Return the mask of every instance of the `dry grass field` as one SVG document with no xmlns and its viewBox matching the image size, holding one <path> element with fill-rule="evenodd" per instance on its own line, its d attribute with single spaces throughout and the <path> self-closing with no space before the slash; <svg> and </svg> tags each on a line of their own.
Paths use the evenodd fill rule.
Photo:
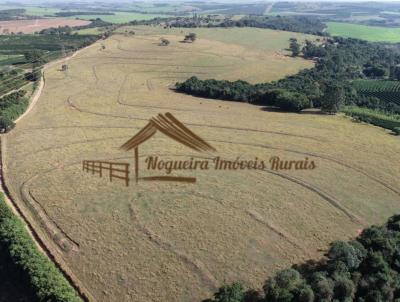
<svg viewBox="0 0 400 302">
<path fill-rule="evenodd" d="M 21 32 L 26 34 L 31 33 L 38 32 L 44 29 L 53 27 L 72 26 L 70 27 L 77 26 L 81 26 L 86 25 L 90 23 L 90 21 L 64 18 L 54 18 L 52 19 L 44 19 L 26 20 L 4 21 L 0 21 L 0 34 L 19 33 Z"/>
<path fill-rule="evenodd" d="M 364 226 L 385 221 L 387 217 L 400 210 L 400 148 L 399 139 L 376 127 L 352 122 L 343 116 L 326 116 L 310 112 L 295 114 L 268 111 L 253 105 L 196 98 L 173 92 L 170 86 L 195 74 L 202 78 L 245 79 L 254 83 L 273 80 L 313 65 L 299 58 L 289 58 L 283 49 L 291 36 L 303 37 L 297 34 L 251 29 L 200 29 L 196 43 L 180 43 L 185 31 L 142 27 L 135 29 L 135 36 L 115 35 L 105 41 L 103 51 L 99 42 L 70 60 L 68 72 L 59 71 L 60 66 L 54 66 L 45 71 L 46 84 L 41 98 L 29 114 L 2 140 L 8 185 L 21 206 L 30 209 L 32 223 L 66 262 L 70 269 L 98 301 L 196 301 L 206 298 L 222 283 L 240 280 L 247 286 L 261 287 L 264 280 L 275 271 L 310 258 L 321 256 L 330 241 L 352 237 Z M 130 163 L 133 170 L 134 153 L 120 150 L 120 146 L 147 124 L 150 118 L 169 111 L 194 132 L 216 148 L 216 153 L 198 153 L 175 142 L 159 133 L 140 147 L 141 168 L 145 166 L 144 157 L 151 155 L 174 159 L 223 157 L 227 159 L 269 159 L 272 155 L 288 160 L 314 160 L 317 166 L 314 170 L 273 171 L 269 169 L 244 171 L 198 171 L 176 173 L 195 175 L 198 181 L 194 184 L 159 182 L 132 182 L 128 188 L 118 179 L 110 183 L 108 179 L 82 171 L 82 160 L 104 160 Z M 157 46 L 161 35 L 172 42 L 168 47 Z"/>
</svg>

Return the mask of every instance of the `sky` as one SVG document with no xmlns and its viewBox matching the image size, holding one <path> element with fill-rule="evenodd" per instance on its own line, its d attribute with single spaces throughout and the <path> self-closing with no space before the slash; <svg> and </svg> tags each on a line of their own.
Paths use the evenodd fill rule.
<svg viewBox="0 0 400 302">
<path fill-rule="evenodd" d="M 238 3 L 254 3 L 283 2 L 388 2 L 386 3 L 395 2 L 400 2 L 400 0 L 390 0 L 392 1 L 384 0 L 323 0 L 281 0 L 275 1 L 263 0 L 265 1 L 259 0 L 250 1 L 242 0 L 181 0 L 142 0 L 138 1 L 126 0 L 73 0 L 45 0 L 41 1 L 35 0 L 0 0 L 0 4 L 27 4 L 38 5 L 42 3 L 80 3 L 78 2 L 87 3 L 99 3 L 103 2 L 109 3 L 113 3 L 117 2 L 122 3 L 130 3 L 134 4 L 136 2 L 175 2 L 173 3 L 197 1 L 202 2 L 215 2 Z"/>
</svg>

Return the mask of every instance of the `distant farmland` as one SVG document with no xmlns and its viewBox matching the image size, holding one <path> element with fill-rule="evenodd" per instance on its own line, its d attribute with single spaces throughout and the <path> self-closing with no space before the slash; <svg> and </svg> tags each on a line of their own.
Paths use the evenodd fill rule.
<svg viewBox="0 0 400 302">
<path fill-rule="evenodd" d="M 164 17 L 167 15 L 153 14 L 149 14 L 130 12 L 114 12 L 114 14 L 110 15 L 78 15 L 70 17 L 72 19 L 78 18 L 84 20 L 89 20 L 99 18 L 107 22 L 116 23 L 126 23 L 130 21 L 139 20 L 149 20 L 158 17 Z"/>
<path fill-rule="evenodd" d="M 349 23 L 331 22 L 327 22 L 328 27 L 327 31 L 334 36 L 341 36 L 345 37 L 361 39 L 374 42 L 390 42 L 395 43 L 400 42 L 400 28 L 392 28 L 372 26 L 353 24 Z"/>
<path fill-rule="evenodd" d="M 245 79 L 253 83 L 271 81 L 313 66 L 313 62 L 288 56 L 289 38 L 296 37 L 300 42 L 315 37 L 292 33 L 247 28 L 217 29 L 166 29 L 151 27 L 126 27 L 108 39 L 97 43 L 69 60 L 67 72 L 60 71 L 61 66 L 56 65 L 45 71 L 45 88 L 38 102 L 29 114 L 19 122 L 14 130 L 2 138 L 5 178 L 19 206 L 31 214 L 27 216 L 48 246 L 61 255 L 70 269 L 98 301 L 119 301 L 198 301 L 208 297 L 222 283 L 240 280 L 244 285 L 259 288 L 266 277 L 280 269 L 321 255 L 331 241 L 355 236 L 364 226 L 385 221 L 387 217 L 400 210 L 399 170 L 400 148 L 397 138 L 376 127 L 355 123 L 341 116 L 322 115 L 309 112 L 294 114 L 272 111 L 254 105 L 198 98 L 173 92 L 174 83 L 193 76 L 231 80 Z M 219 156 L 229 159 L 266 159 L 274 155 L 286 160 L 314 160 L 318 168 L 311 170 L 273 171 L 269 169 L 250 171 L 184 171 L 182 176 L 195 176 L 198 180 L 196 184 L 160 182 L 131 182 L 127 188 L 124 182 L 82 171 L 82 160 L 94 160 L 130 163 L 133 170 L 134 153 L 121 150 L 120 146 L 148 124 L 150 118 L 169 111 L 194 132 L 215 148 L 216 152 L 200 153 L 181 145 L 159 132 L 141 146 L 140 161 L 143 168 L 145 157 L 152 155 L 174 160 L 193 158 L 198 160 Z M 194 31 L 198 39 L 193 43 L 181 43 L 186 33 Z M 170 42 L 168 46 L 159 46 L 161 38 Z M 151 171 L 141 170 L 144 176 L 152 176 Z"/>
<path fill-rule="evenodd" d="M 19 32 L 26 33 L 31 33 L 38 32 L 44 29 L 52 27 L 67 26 L 80 26 L 89 24 L 91 22 L 84 20 L 79 20 L 64 18 L 56 18 L 52 19 L 43 19 L 27 20 L 5 21 L 0 21 L 0 34 L 19 33 Z"/>
</svg>

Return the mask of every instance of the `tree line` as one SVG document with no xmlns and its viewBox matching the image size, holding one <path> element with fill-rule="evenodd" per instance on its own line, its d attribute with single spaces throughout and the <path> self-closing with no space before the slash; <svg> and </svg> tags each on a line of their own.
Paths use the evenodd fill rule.
<svg viewBox="0 0 400 302">
<path fill-rule="evenodd" d="M 395 215 L 388 220 L 386 224 L 379 226 L 374 226 L 364 229 L 356 239 L 348 241 L 336 241 L 332 243 L 324 258 L 318 261 L 309 260 L 305 263 L 295 265 L 291 268 L 280 271 L 265 281 L 261 291 L 255 290 L 247 290 L 239 283 L 235 283 L 221 287 L 212 299 L 207 299 L 202 302 L 331 302 L 349 302 L 353 301 L 364 302 L 400 302 L 400 215 Z"/>
<path fill-rule="evenodd" d="M 223 17 L 216 15 L 199 15 L 195 14 L 191 17 L 178 17 L 162 18 L 158 17 L 150 20 L 137 20 L 129 22 L 130 25 L 164 25 L 164 27 L 190 28 L 205 27 L 220 27 L 224 28 L 233 27 L 245 27 L 268 28 L 270 29 L 304 33 L 322 36 L 330 36 L 325 30 L 326 26 L 319 18 L 311 16 L 258 16 L 254 15 L 246 16 L 237 21 L 229 17 Z"/>
<path fill-rule="evenodd" d="M 270 29 L 304 33 L 322 36 L 328 36 L 329 34 L 325 31 L 326 25 L 320 19 L 316 17 L 300 16 L 281 16 L 247 16 L 238 20 L 227 19 L 218 26 L 223 27 L 245 27 L 268 28 Z"/>
<path fill-rule="evenodd" d="M 0 194 L 0 259 L 6 259 L 10 261 L 6 264 L 0 263 L 0 274 L 6 278 L 4 269 L 11 271 L 13 276 L 20 282 L 20 289 L 27 291 L 19 294 L 26 297 L 30 297 L 29 301 L 73 302 L 82 302 L 74 290 L 54 264 L 43 254 L 39 251 L 27 231 L 24 225 L 13 213 L 5 202 L 3 194 Z"/>
</svg>

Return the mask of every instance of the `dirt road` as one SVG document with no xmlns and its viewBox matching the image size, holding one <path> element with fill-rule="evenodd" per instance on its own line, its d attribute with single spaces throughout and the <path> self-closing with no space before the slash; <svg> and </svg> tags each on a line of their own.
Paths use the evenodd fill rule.
<svg viewBox="0 0 400 302">
<path fill-rule="evenodd" d="M 95 43 L 94 43 L 73 53 L 73 54 L 67 57 L 59 59 L 55 61 L 52 61 L 44 65 L 43 70 L 43 74 L 35 91 L 30 100 L 29 105 L 26 111 L 13 122 L 17 123 L 25 117 L 32 109 L 40 98 L 42 92 L 45 85 L 45 70 L 50 67 L 56 64 L 66 63 L 67 62 L 72 58 L 82 51 L 95 45 Z"/>
</svg>

